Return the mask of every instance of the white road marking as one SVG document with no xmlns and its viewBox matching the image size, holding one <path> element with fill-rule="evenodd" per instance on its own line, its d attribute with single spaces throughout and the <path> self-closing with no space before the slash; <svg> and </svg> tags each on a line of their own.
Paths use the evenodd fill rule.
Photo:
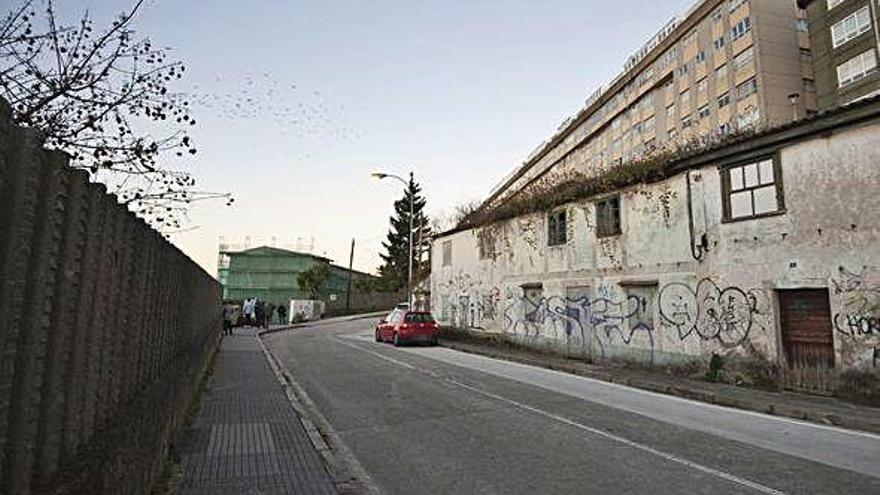
<svg viewBox="0 0 880 495">
<path fill-rule="evenodd" d="M 347 346 L 375 356 L 398 365 L 402 366 L 408 369 L 415 370 L 415 367 L 405 362 L 394 359 L 377 352 L 371 351 L 355 344 L 349 342 L 345 342 L 344 340 L 337 337 L 333 337 L 333 341 L 334 340 L 342 344 Z"/>
<path fill-rule="evenodd" d="M 763 493 L 775 495 L 785 495 L 785 492 L 780 491 L 735 475 L 709 467 L 622 437 L 571 420 L 562 416 L 539 409 L 490 392 L 484 391 L 449 378 L 448 381 L 459 387 L 484 396 L 542 416 L 628 446 L 662 458 L 747 487 Z"/>
<path fill-rule="evenodd" d="M 759 492 L 774 495 L 785 495 L 785 492 L 780 491 L 735 475 L 706 466 L 651 447 L 568 419 L 562 416 L 529 406 L 505 397 L 478 389 L 466 384 L 450 378 L 441 378 L 446 382 L 474 393 L 484 396 L 574 427 L 662 458 L 755 490 Z M 334 336 L 337 342 L 360 351 L 377 357 L 392 363 L 413 370 L 417 369 L 410 364 L 367 349 Z"/>
<path fill-rule="evenodd" d="M 772 415 L 744 409 L 740 409 L 652 391 L 566 372 L 547 368 L 470 353 L 465 353 L 446 348 L 431 349 L 432 353 L 427 353 L 425 349 L 402 349 L 402 350 L 438 361 L 492 374 L 503 376 L 480 368 L 475 368 L 464 363 L 456 362 L 452 359 L 439 358 L 435 352 L 447 353 L 456 357 L 465 356 L 478 360 L 482 360 L 528 370 L 538 370 L 542 372 L 567 378 L 574 378 L 590 382 L 598 386 L 614 389 L 648 397 L 682 403 L 708 409 L 757 417 L 798 426 L 830 431 L 839 434 L 858 436 L 880 441 L 880 435 L 864 431 L 847 429 L 842 427 L 817 423 L 781 416 Z M 546 388 L 538 384 L 522 381 L 535 386 Z M 511 377 L 505 377 L 518 381 Z M 640 413 L 639 411 L 630 411 Z"/>
</svg>

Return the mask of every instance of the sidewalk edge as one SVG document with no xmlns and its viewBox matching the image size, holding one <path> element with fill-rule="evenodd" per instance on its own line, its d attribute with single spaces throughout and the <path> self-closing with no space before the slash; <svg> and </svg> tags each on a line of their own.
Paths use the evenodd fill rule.
<svg viewBox="0 0 880 495">
<path fill-rule="evenodd" d="M 633 379 L 626 377 L 617 377 L 611 372 L 587 372 L 569 367 L 543 362 L 539 359 L 521 358 L 485 348 L 481 345 L 468 346 L 452 341 L 441 339 L 441 345 L 452 350 L 489 357 L 496 359 L 539 367 L 649 391 L 737 409 L 745 410 L 782 417 L 792 418 L 819 424 L 829 425 L 877 434 L 880 434 L 880 424 L 862 420 L 854 416 L 845 416 L 832 413 L 828 414 L 804 409 L 788 405 L 783 402 L 778 403 L 757 399 L 747 401 L 681 386 L 676 386 L 640 379 Z"/>
<path fill-rule="evenodd" d="M 377 495 L 381 492 L 368 474 L 345 444 L 302 387 L 267 347 L 260 336 L 264 334 L 260 332 L 258 340 L 269 364 L 288 400 L 298 416 L 313 446 L 319 454 L 339 494 L 364 494 Z M 279 329 L 265 333 L 273 333 Z"/>
</svg>

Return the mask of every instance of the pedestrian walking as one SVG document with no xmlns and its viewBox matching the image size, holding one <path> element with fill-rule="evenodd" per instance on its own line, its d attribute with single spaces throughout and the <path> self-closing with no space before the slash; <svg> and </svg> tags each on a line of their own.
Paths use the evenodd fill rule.
<svg viewBox="0 0 880 495">
<path fill-rule="evenodd" d="M 222 309 L 222 315 L 223 323 L 224 335 L 233 335 L 233 320 L 235 312 L 231 304 L 227 303 L 224 303 Z"/>
<path fill-rule="evenodd" d="M 283 324 L 282 325 L 287 323 L 287 319 L 286 318 L 287 312 L 286 307 L 282 304 L 277 308 L 279 324 Z"/>
<path fill-rule="evenodd" d="M 265 304 L 263 300 L 256 299 L 254 305 L 255 325 L 258 327 L 263 327 L 264 323 L 263 319 L 265 315 Z"/>
</svg>

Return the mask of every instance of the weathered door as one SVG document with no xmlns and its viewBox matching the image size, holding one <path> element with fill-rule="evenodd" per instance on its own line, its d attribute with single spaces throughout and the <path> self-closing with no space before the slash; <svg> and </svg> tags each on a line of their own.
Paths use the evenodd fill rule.
<svg viewBox="0 0 880 495">
<path fill-rule="evenodd" d="M 828 290 L 824 289 L 779 290 L 779 304 L 783 346 L 786 363 L 782 371 L 783 384 L 788 388 L 818 392 L 831 392 L 834 387 L 833 379 L 834 357 L 832 326 Z"/>
</svg>

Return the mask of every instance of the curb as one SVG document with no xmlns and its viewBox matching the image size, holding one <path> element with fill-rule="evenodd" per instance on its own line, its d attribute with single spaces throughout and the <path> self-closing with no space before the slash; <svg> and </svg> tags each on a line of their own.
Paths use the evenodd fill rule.
<svg viewBox="0 0 880 495">
<path fill-rule="evenodd" d="M 461 345 L 453 341 L 441 339 L 441 346 L 458 351 L 544 368 L 649 391 L 722 406 L 811 422 L 815 423 L 880 434 L 880 423 L 862 420 L 854 416 L 842 416 L 837 414 L 812 411 L 795 406 L 757 399 L 748 399 L 729 397 L 725 395 L 642 379 L 635 379 L 628 377 L 616 377 L 612 372 L 589 371 L 555 363 L 549 363 L 536 359 L 509 355 L 489 349 L 480 348 L 479 344 L 472 346 Z"/>
<path fill-rule="evenodd" d="M 268 349 L 258 333 L 257 339 L 285 395 L 297 414 L 313 446 L 319 455 L 338 492 L 344 495 L 377 495 L 381 493 L 366 471 L 347 447 L 325 417 L 319 411 L 304 389 Z"/>
<path fill-rule="evenodd" d="M 329 324 L 342 322 L 351 321 L 385 315 L 388 311 L 378 312 L 366 313 L 329 318 L 325 320 L 315 320 L 315 321 L 292 324 L 274 328 L 261 330 L 257 332 L 258 336 L 280 332 L 294 329 L 304 327 L 320 326 L 325 324 Z"/>
</svg>

